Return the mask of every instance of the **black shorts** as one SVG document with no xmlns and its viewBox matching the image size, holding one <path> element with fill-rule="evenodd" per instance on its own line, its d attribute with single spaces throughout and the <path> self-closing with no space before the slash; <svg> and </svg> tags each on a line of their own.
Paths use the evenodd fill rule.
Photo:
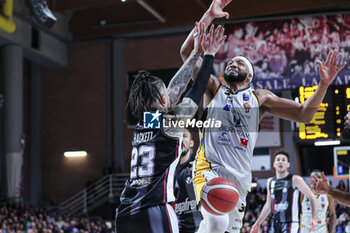
<svg viewBox="0 0 350 233">
<path fill-rule="evenodd" d="M 298 222 L 287 222 L 271 221 L 271 227 L 269 233 L 298 233 L 299 231 L 299 227 L 300 223 Z"/>
<path fill-rule="evenodd" d="M 116 233 L 179 233 L 178 226 L 178 222 L 177 217 L 173 209 L 170 205 L 162 205 L 160 206 L 156 206 L 141 210 L 141 211 L 136 214 L 127 216 L 118 216 L 118 212 L 116 218 Z"/>
</svg>

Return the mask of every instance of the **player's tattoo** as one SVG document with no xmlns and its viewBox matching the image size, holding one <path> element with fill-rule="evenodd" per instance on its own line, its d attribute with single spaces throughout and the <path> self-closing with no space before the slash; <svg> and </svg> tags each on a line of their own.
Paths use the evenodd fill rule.
<svg viewBox="0 0 350 233">
<path fill-rule="evenodd" d="M 198 105 L 190 98 L 184 97 L 181 103 L 174 107 L 173 111 L 177 118 L 183 120 L 191 119 L 195 114 L 198 108 Z"/>
<path fill-rule="evenodd" d="M 173 137 L 177 137 L 182 136 L 183 131 L 179 124 L 178 124 L 174 123 L 180 121 L 186 122 L 188 119 L 192 119 L 196 112 L 198 108 L 198 105 L 190 98 L 184 97 L 186 98 L 183 98 L 182 102 L 176 106 L 174 108 L 172 112 L 175 115 L 168 115 L 164 118 L 166 122 L 165 125 L 168 127 L 164 127 L 164 132 L 168 135 Z"/>
<path fill-rule="evenodd" d="M 200 55 L 195 52 L 192 52 L 190 56 L 178 71 L 175 75 L 170 82 L 168 86 L 168 91 L 171 108 L 174 107 L 179 100 L 184 91 L 185 91 L 188 84 L 191 79 L 196 63 Z"/>
</svg>

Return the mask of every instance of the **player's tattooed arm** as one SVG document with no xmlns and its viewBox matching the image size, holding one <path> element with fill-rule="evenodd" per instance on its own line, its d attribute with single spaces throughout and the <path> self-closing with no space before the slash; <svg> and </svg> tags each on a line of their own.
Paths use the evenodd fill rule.
<svg viewBox="0 0 350 233">
<path fill-rule="evenodd" d="M 165 119 L 165 123 L 164 132 L 168 135 L 172 137 L 181 137 L 183 132 L 181 129 L 185 127 L 184 125 L 180 126 L 179 122 L 187 122 L 187 120 L 191 120 L 195 114 L 198 108 L 198 106 L 191 98 L 185 97 L 184 97 L 182 101 L 178 105 L 174 107 L 172 113 L 175 115 L 168 115 Z"/>
<path fill-rule="evenodd" d="M 182 66 L 171 80 L 168 86 L 168 92 L 170 104 L 171 108 L 175 106 L 178 102 L 181 96 L 186 89 L 188 84 L 191 79 L 195 66 L 197 61 L 200 56 L 200 54 L 194 51 L 193 51 L 190 56 L 189 58 Z"/>
<path fill-rule="evenodd" d="M 198 108 L 198 106 L 191 98 L 185 97 L 184 97 L 181 103 L 174 107 L 173 111 L 174 113 L 177 117 L 177 119 L 186 121 L 184 120 L 190 119 L 194 116 Z"/>
<path fill-rule="evenodd" d="M 186 61 L 181 67 L 175 75 L 170 82 L 168 86 L 168 92 L 170 104 L 171 108 L 175 106 L 178 102 L 181 96 L 186 89 L 188 84 L 192 77 L 195 66 L 203 50 L 201 44 L 204 38 L 205 28 L 203 24 L 196 23 L 196 26 L 194 30 L 194 36 L 195 40 L 194 43 L 194 47 L 189 57 Z"/>
</svg>

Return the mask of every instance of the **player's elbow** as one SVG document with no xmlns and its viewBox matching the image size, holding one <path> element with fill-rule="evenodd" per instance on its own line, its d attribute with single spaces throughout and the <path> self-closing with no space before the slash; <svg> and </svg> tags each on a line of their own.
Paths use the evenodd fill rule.
<svg viewBox="0 0 350 233">
<path fill-rule="evenodd" d="M 309 114 L 304 114 L 300 113 L 296 115 L 297 120 L 296 120 L 297 122 L 307 124 L 311 122 L 313 118 L 313 115 Z"/>
<path fill-rule="evenodd" d="M 307 124 L 311 122 L 313 118 L 313 115 L 309 116 L 306 116 L 304 122 L 301 122 Z"/>
</svg>

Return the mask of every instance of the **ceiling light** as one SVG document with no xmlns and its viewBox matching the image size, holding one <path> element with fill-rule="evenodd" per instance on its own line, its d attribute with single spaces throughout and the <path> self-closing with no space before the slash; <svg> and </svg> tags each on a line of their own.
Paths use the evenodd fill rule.
<svg viewBox="0 0 350 233">
<path fill-rule="evenodd" d="M 126 0 L 121 0 L 122 2 L 126 2 Z"/>
<path fill-rule="evenodd" d="M 324 146 L 339 145 L 341 143 L 340 140 L 330 140 L 326 141 L 317 141 L 313 144 L 316 146 Z"/>
<path fill-rule="evenodd" d="M 87 156 L 87 152 L 85 151 L 66 151 L 65 153 L 64 151 L 64 156 L 67 157 L 85 157 Z"/>
</svg>

